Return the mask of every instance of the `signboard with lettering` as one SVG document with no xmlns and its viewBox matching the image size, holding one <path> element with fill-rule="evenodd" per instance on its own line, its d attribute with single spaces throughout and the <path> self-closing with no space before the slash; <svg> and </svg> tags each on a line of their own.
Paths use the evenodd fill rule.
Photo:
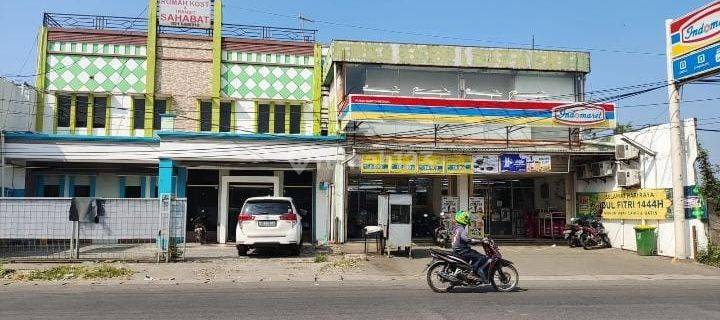
<svg viewBox="0 0 720 320">
<path fill-rule="evenodd" d="M 527 172 L 527 159 L 525 156 L 518 154 L 502 154 L 500 157 L 500 166 L 501 172 Z"/>
<path fill-rule="evenodd" d="M 495 174 L 500 172 L 500 168 L 499 157 L 496 155 L 477 155 L 473 157 L 473 172 L 479 174 Z"/>
<path fill-rule="evenodd" d="M 720 70 L 720 1 L 716 1 L 683 16 L 673 20 L 669 27 L 668 33 L 670 49 L 668 58 L 672 60 L 672 72 L 675 80 L 683 80 L 705 76 Z"/>
<path fill-rule="evenodd" d="M 625 219 L 630 220 L 653 219 L 661 220 L 671 218 L 671 191 L 668 189 L 634 189 L 620 191 L 597 193 L 577 193 L 576 199 L 577 211 L 577 216 L 594 216 L 599 214 L 605 219 Z"/>
<path fill-rule="evenodd" d="M 158 0 L 158 18 L 160 26 L 182 27 L 187 28 L 209 29 L 212 28 L 212 16 L 211 12 L 212 4 L 211 0 Z"/>
<path fill-rule="evenodd" d="M 418 174 L 445 174 L 445 167 L 444 158 L 442 155 L 430 154 L 418 154 L 417 158 L 417 162 Z"/>
</svg>

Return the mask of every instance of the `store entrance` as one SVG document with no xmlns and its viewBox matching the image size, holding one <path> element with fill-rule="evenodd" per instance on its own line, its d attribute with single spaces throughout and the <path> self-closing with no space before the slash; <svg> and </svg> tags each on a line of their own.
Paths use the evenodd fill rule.
<svg viewBox="0 0 720 320">
<path fill-rule="evenodd" d="M 244 203 L 247 199 L 252 197 L 273 196 L 274 184 L 254 184 L 254 185 L 238 183 L 230 183 L 228 187 L 228 220 L 227 241 L 234 242 L 236 233 L 237 217 L 241 210 Z"/>
<path fill-rule="evenodd" d="M 495 237 L 506 238 L 524 238 L 528 236 L 527 231 L 534 212 L 534 182 L 530 179 L 524 179 L 522 180 L 486 180 L 476 181 L 475 185 L 474 196 L 484 197 L 486 205 L 485 212 L 487 212 L 484 217 L 485 233 Z"/>
</svg>

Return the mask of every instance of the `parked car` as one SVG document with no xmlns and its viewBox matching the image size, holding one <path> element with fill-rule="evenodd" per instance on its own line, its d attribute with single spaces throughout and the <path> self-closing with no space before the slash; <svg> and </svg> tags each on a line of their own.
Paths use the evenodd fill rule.
<svg viewBox="0 0 720 320">
<path fill-rule="evenodd" d="M 288 247 L 293 255 L 300 255 L 302 243 L 302 217 L 290 197 L 253 197 L 246 200 L 237 218 L 236 235 L 238 254 L 242 256 L 247 254 L 248 250 L 257 247 Z"/>
</svg>

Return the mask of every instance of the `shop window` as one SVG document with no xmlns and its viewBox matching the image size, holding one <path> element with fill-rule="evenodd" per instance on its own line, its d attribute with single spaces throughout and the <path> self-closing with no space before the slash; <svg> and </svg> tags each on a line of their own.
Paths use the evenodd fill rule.
<svg viewBox="0 0 720 320">
<path fill-rule="evenodd" d="M 302 107 L 299 105 L 291 105 L 290 108 L 290 116 L 289 133 L 292 134 L 300 134 Z"/>
<path fill-rule="evenodd" d="M 144 129 L 145 123 L 144 119 L 145 113 L 145 98 L 134 98 L 133 101 L 133 129 Z"/>
<path fill-rule="evenodd" d="M 153 129 L 156 130 L 161 130 L 161 115 L 167 112 L 167 101 L 163 99 L 155 99 L 154 101 L 153 116 Z"/>
<path fill-rule="evenodd" d="M 42 197 L 60 197 L 60 189 L 58 185 L 44 185 L 43 188 L 43 192 Z"/>
<path fill-rule="evenodd" d="M 125 186 L 124 190 L 125 196 L 125 198 L 141 198 L 141 187 L 139 186 Z"/>
<path fill-rule="evenodd" d="M 285 133 L 285 112 L 286 106 L 284 105 L 280 105 L 276 104 L 274 107 L 274 133 Z"/>
<path fill-rule="evenodd" d="M 232 117 L 232 103 L 228 102 L 222 102 L 220 105 L 220 119 L 219 132 L 228 132 L 232 131 L 231 121 Z"/>
<path fill-rule="evenodd" d="M 105 128 L 106 124 L 107 109 L 108 97 L 93 97 L 93 119 L 92 128 Z"/>
<path fill-rule="evenodd" d="M 87 124 L 88 112 L 88 103 L 89 101 L 88 96 L 75 96 L 76 102 L 75 123 L 75 127 L 80 128 L 86 128 L 88 123 Z"/>
<path fill-rule="evenodd" d="M 258 104 L 257 125 L 257 133 L 269 133 L 270 109 L 270 104 Z"/>
<path fill-rule="evenodd" d="M 212 130 L 212 103 L 209 101 L 200 101 L 200 117 L 199 121 L 200 121 L 199 125 L 200 131 L 204 131 L 206 132 Z"/>
<path fill-rule="evenodd" d="M 410 224 L 410 205 L 391 205 L 390 212 L 390 223 L 395 224 Z"/>
<path fill-rule="evenodd" d="M 72 97 L 69 95 L 57 95 L 57 127 L 70 127 L 70 117 L 71 103 Z"/>
<path fill-rule="evenodd" d="M 91 196 L 90 191 L 90 186 L 84 185 L 75 185 L 73 189 L 73 196 L 76 197 L 89 197 Z"/>
</svg>

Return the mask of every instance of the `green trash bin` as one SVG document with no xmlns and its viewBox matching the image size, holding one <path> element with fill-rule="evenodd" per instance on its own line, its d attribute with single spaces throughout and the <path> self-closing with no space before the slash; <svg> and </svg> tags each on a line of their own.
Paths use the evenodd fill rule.
<svg viewBox="0 0 720 320">
<path fill-rule="evenodd" d="M 655 231 L 656 228 L 652 226 L 638 225 L 634 227 L 636 235 L 636 239 L 637 251 L 638 255 L 643 256 L 653 256 L 657 254 L 657 243 Z"/>
</svg>

